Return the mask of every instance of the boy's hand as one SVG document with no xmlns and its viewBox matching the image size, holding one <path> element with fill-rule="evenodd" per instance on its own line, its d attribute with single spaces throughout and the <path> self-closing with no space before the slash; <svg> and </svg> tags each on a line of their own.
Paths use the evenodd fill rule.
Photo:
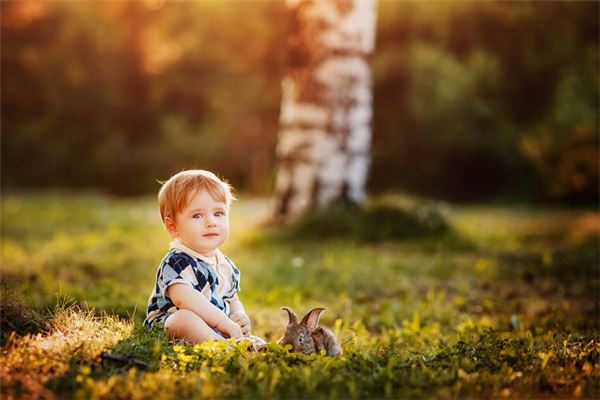
<svg viewBox="0 0 600 400">
<path fill-rule="evenodd" d="M 241 328 L 244 337 L 250 337 L 251 326 L 249 318 L 245 313 L 241 312 L 236 312 L 231 316 L 231 320 L 238 324 Z"/>
<path fill-rule="evenodd" d="M 229 338 L 241 338 L 243 335 L 241 327 L 235 322 L 228 318 L 226 318 L 219 323 L 215 327 L 226 336 Z"/>
</svg>

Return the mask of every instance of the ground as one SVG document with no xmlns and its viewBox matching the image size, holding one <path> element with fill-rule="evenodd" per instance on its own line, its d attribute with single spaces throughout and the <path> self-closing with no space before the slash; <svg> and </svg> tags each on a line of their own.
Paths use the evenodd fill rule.
<svg viewBox="0 0 600 400">
<path fill-rule="evenodd" d="M 4 194 L 2 201 L 2 344 L 0 356 L 1 397 L 6 398 L 206 398 L 413 398 L 418 397 L 597 398 L 600 394 L 599 270 L 600 214 L 595 210 L 488 204 L 460 205 L 396 194 L 375 197 L 366 208 L 332 210 L 287 228 L 265 228 L 258 225 L 268 206 L 267 200 L 243 197 L 232 206 L 232 237 L 223 249 L 242 270 L 241 298 L 253 322 L 253 333 L 274 341 L 282 334 L 288 317 L 279 307 L 286 305 L 302 313 L 317 305 L 327 307 L 320 322 L 336 332 L 345 350 L 343 356 L 299 355 L 272 343 L 264 354 L 249 352 L 243 345 L 209 343 L 195 346 L 168 342 L 164 336 L 141 327 L 157 266 L 170 241 L 160 224 L 154 197 L 115 199 L 94 193 L 32 192 Z"/>
</svg>

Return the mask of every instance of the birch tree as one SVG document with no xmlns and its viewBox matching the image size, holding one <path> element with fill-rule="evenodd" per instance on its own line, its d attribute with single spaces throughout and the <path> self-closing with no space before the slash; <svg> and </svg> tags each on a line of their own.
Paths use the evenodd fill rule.
<svg viewBox="0 0 600 400">
<path fill-rule="evenodd" d="M 282 82 L 282 99 L 278 143 L 276 151 L 277 166 L 273 210 L 274 219 L 281 221 L 289 221 L 314 209 L 342 202 L 362 202 L 365 197 L 365 186 L 370 159 L 369 153 L 371 137 L 372 97 L 369 60 L 375 44 L 376 0 L 349 0 L 287 1 L 293 25 L 288 39 L 289 57 L 287 69 Z"/>
</svg>

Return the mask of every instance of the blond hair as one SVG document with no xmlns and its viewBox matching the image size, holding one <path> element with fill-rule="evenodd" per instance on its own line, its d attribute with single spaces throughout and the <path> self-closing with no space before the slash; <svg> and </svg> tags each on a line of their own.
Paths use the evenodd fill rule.
<svg viewBox="0 0 600 400">
<path fill-rule="evenodd" d="M 190 196 L 199 191 L 206 191 L 214 200 L 224 202 L 228 208 L 235 198 L 232 194 L 232 187 L 226 182 L 222 180 L 213 173 L 205 170 L 184 170 L 174 175 L 163 184 L 158 194 L 158 200 L 161 217 L 164 222 L 167 217 L 174 219 L 177 213 L 181 212 L 185 208 L 189 202 Z"/>
</svg>

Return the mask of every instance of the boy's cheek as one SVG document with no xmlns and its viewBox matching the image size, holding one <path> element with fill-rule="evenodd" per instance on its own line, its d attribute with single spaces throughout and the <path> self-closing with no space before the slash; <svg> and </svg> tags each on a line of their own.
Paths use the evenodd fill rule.
<svg viewBox="0 0 600 400">
<path fill-rule="evenodd" d="M 224 237 L 226 241 L 229 237 L 230 231 L 228 223 L 224 228 Z"/>
</svg>

